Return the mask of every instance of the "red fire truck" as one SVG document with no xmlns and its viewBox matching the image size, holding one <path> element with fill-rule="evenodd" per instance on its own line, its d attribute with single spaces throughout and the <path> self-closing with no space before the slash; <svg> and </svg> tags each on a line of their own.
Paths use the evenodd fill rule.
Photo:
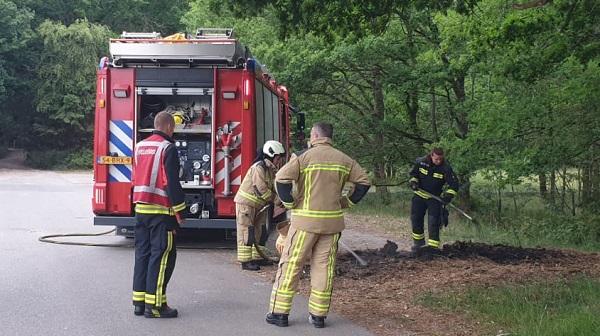
<svg viewBox="0 0 600 336">
<path fill-rule="evenodd" d="M 185 192 L 188 216 L 185 227 L 235 229 L 235 206 L 233 199 L 242 179 L 263 143 L 268 140 L 279 140 L 288 150 L 290 146 L 290 116 L 292 112 L 286 88 L 277 84 L 251 56 L 249 50 L 235 39 L 231 29 L 199 29 L 194 37 L 177 34 L 164 38 L 158 33 L 124 33 L 119 39 L 110 39 L 110 56 L 101 59 L 97 73 L 94 144 L 94 181 L 92 202 L 95 225 L 117 226 L 117 234 L 129 235 L 135 223 L 132 201 L 132 177 L 136 174 L 131 165 L 135 144 L 151 134 L 154 116 L 162 109 L 172 113 L 176 121 L 174 139 L 181 163 L 180 182 Z"/>
</svg>

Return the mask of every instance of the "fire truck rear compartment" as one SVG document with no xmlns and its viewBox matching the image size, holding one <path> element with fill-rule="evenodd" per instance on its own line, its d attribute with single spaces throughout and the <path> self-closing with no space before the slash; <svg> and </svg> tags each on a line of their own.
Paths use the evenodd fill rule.
<svg viewBox="0 0 600 336">
<path fill-rule="evenodd" d="M 176 128 L 173 136 L 180 160 L 180 182 L 185 190 L 187 210 L 186 217 L 190 219 L 208 219 L 216 216 L 216 209 L 213 180 L 213 167 L 212 148 L 213 144 L 212 109 L 213 88 L 207 87 L 202 88 L 160 87 L 147 87 L 139 86 L 136 88 L 138 107 L 138 142 L 150 135 L 152 131 L 154 118 L 157 113 L 164 110 L 172 114 L 176 121 Z M 166 84 L 155 79 L 151 84 Z"/>
</svg>

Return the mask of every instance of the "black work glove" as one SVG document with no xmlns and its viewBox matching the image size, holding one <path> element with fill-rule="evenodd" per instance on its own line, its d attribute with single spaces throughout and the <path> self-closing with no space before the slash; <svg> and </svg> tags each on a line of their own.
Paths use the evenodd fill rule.
<svg viewBox="0 0 600 336">
<path fill-rule="evenodd" d="M 453 195 L 446 192 L 443 192 L 441 196 L 441 199 L 447 204 L 451 202 L 453 198 Z"/>
<path fill-rule="evenodd" d="M 440 215 L 441 224 L 443 227 L 447 227 L 449 223 L 449 213 L 446 207 L 447 206 L 443 206 L 441 210 L 441 217 Z"/>
<path fill-rule="evenodd" d="M 413 180 L 409 182 L 410 187 L 413 191 L 417 191 L 419 188 L 419 184 L 418 182 Z"/>
</svg>

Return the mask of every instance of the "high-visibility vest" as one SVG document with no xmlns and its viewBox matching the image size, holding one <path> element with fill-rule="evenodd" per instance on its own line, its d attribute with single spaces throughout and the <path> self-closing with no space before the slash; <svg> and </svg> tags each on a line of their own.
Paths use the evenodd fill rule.
<svg viewBox="0 0 600 336">
<path fill-rule="evenodd" d="M 159 135 L 155 134 L 136 144 L 135 155 L 133 202 L 158 205 L 169 209 L 171 206 L 166 190 L 167 186 L 167 180 L 164 163 L 164 153 L 166 149 L 171 143 Z"/>
</svg>

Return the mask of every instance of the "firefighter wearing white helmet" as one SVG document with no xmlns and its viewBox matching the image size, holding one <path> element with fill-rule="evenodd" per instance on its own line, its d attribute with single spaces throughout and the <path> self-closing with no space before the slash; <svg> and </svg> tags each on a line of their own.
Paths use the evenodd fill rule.
<svg viewBox="0 0 600 336">
<path fill-rule="evenodd" d="M 259 245 L 263 223 L 265 223 L 267 211 L 262 210 L 271 203 L 280 203 L 275 192 L 274 186 L 275 172 L 282 161 L 285 150 L 280 142 L 273 140 L 265 141 L 262 151 L 257 157 L 245 176 L 234 199 L 236 207 L 237 241 L 237 258 L 244 270 L 258 271 L 261 265 L 268 261 L 262 259 L 256 246 L 265 252 L 265 247 Z"/>
</svg>

